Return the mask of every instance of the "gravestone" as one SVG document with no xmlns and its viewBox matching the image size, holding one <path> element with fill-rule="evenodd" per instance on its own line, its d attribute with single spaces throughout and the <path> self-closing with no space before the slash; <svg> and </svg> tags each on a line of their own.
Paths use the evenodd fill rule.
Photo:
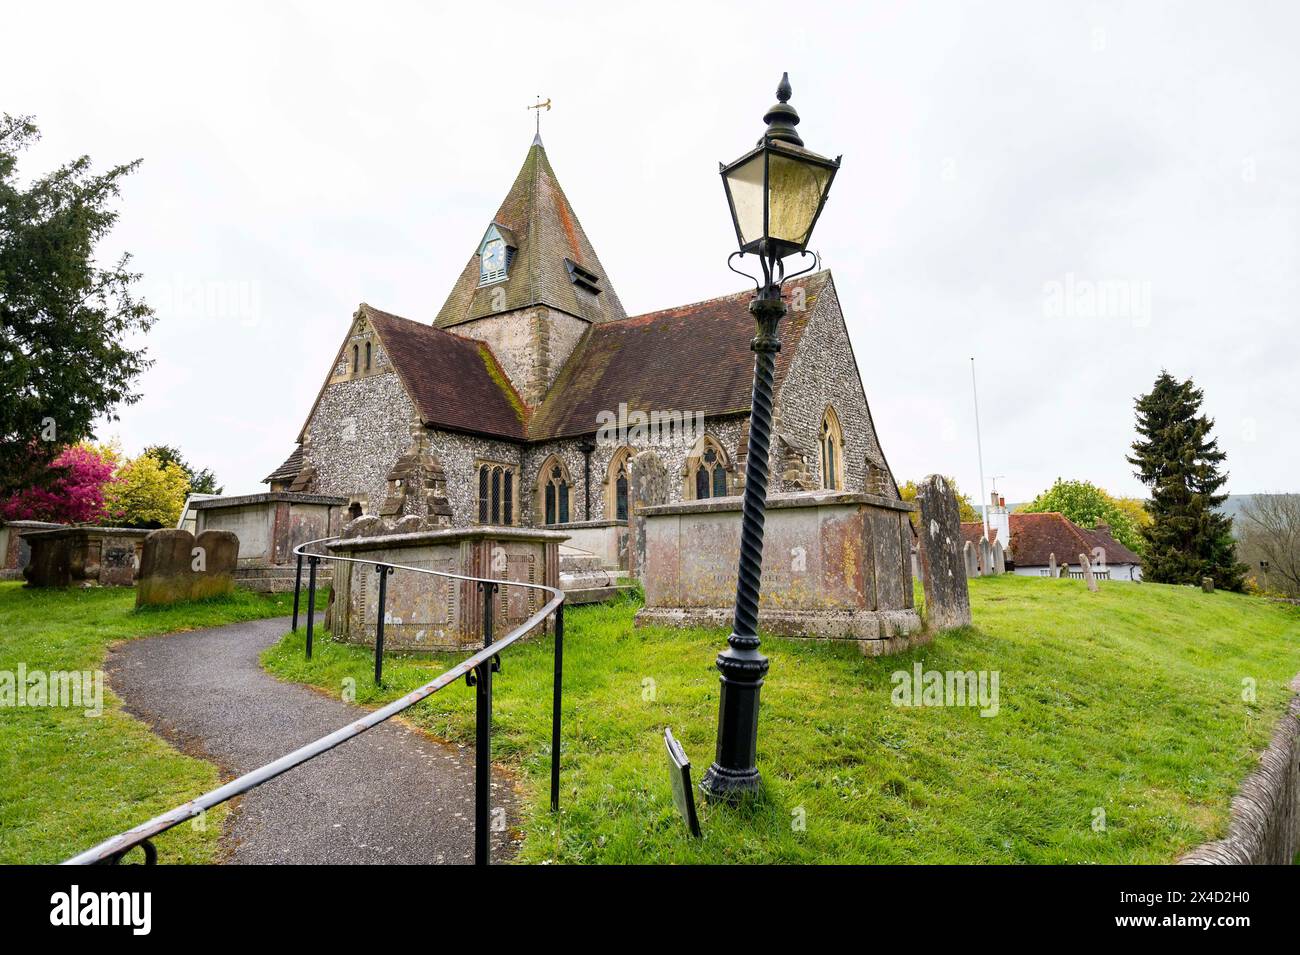
<svg viewBox="0 0 1300 955">
<path fill-rule="evenodd" d="M 994 574 L 1000 575 L 1005 573 L 1005 554 L 1003 546 L 1000 542 L 994 542 L 992 549 L 993 553 L 993 562 Z"/>
<path fill-rule="evenodd" d="M 1079 558 L 1084 578 L 1089 590 L 1095 592 L 1098 590 L 1098 584 L 1092 568 L 1091 562 L 1086 554 L 1080 554 Z"/>
<path fill-rule="evenodd" d="M 237 565 L 239 546 L 238 536 L 233 531 L 219 530 L 206 530 L 197 535 L 191 561 L 191 567 L 194 573 L 191 584 L 191 599 L 203 599 L 230 594 L 234 591 L 234 575 Z"/>
<path fill-rule="evenodd" d="M 931 630 L 942 630 L 971 625 L 972 621 L 967 576 L 973 551 L 968 541 L 961 549 L 960 516 L 955 492 L 941 475 L 929 475 L 918 487 L 917 500 L 920 510 L 919 561 L 926 602 L 926 613 Z"/>
<path fill-rule="evenodd" d="M 1049 578 L 1058 578 L 1058 568 L 1055 553 L 1051 552 L 1049 555 Z"/>
<path fill-rule="evenodd" d="M 680 744 L 672 734 L 670 728 L 665 728 L 664 737 L 668 757 L 671 789 L 674 803 L 693 837 L 699 838 L 701 834 L 694 798 L 694 791 L 691 780 L 690 762 Z"/>
<path fill-rule="evenodd" d="M 669 495 L 667 468 L 653 450 L 645 450 L 631 457 L 628 462 L 629 487 L 628 492 L 628 505 L 629 541 L 628 546 L 629 572 L 646 584 L 646 542 L 644 508 L 667 503 Z"/>
<path fill-rule="evenodd" d="M 963 556 L 966 574 L 967 578 L 975 578 L 981 576 L 977 551 L 973 542 L 968 541 L 964 543 L 963 552 Z"/>
<path fill-rule="evenodd" d="M 992 557 L 992 549 L 991 544 L 987 538 L 981 538 L 979 542 L 979 551 L 981 574 L 988 577 L 994 573 Z"/>
<path fill-rule="evenodd" d="M 425 521 L 420 516 L 413 514 L 409 514 L 397 520 L 393 528 L 393 533 L 398 534 L 417 533 L 425 529 Z"/>
<path fill-rule="evenodd" d="M 1214 581 L 1212 577 L 1206 576 L 1201 579 L 1201 584 L 1203 592 L 1209 594 L 1214 592 Z"/>
<path fill-rule="evenodd" d="M 191 587 L 191 564 L 195 538 L 189 531 L 181 529 L 162 529 L 151 532 L 145 539 L 141 557 L 140 575 L 137 590 L 136 606 L 168 604 L 189 599 Z"/>
<path fill-rule="evenodd" d="M 202 532 L 197 539 L 185 529 L 161 529 L 152 532 L 144 539 L 137 590 L 136 606 L 162 605 L 229 594 L 234 590 L 233 577 L 237 563 L 239 542 L 234 532 L 210 530 Z"/>
<path fill-rule="evenodd" d="M 342 538 L 370 537 L 393 534 L 393 526 L 378 516 L 370 515 L 364 515 L 354 519 L 345 525 L 341 533 Z"/>
</svg>

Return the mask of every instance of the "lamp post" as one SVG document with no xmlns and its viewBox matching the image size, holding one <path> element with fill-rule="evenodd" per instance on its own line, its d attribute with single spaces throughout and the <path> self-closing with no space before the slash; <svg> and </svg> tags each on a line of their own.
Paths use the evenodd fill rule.
<svg viewBox="0 0 1300 955">
<path fill-rule="evenodd" d="M 710 801 L 735 801 L 758 790 L 761 780 L 756 764 L 759 693 L 770 663 L 759 651 L 758 620 L 775 361 L 780 346 L 778 325 L 786 310 L 780 287 L 787 277 L 783 260 L 792 254 L 807 255 L 806 247 L 840 163 L 806 150 L 795 128 L 800 118 L 788 101 L 792 92 L 786 73 L 777 88 L 777 101 L 763 117 L 768 126 L 755 148 L 720 170 L 740 250 L 731 257 L 755 254 L 759 260 L 763 279 L 754 278 L 758 292 L 748 306 L 757 323 L 757 334 L 750 344 L 756 356 L 743 503 L 738 584 L 732 632 L 726 649 L 717 656 L 721 687 L 715 761 L 704 774 L 699 788 Z"/>
</svg>

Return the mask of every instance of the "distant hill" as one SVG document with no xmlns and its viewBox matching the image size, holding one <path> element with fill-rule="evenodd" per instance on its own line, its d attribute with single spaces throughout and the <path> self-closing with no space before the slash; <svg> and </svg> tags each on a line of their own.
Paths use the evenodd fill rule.
<svg viewBox="0 0 1300 955">
<path fill-rule="evenodd" d="M 1234 531 L 1237 531 L 1236 525 L 1240 520 L 1241 514 L 1245 506 L 1254 499 L 1257 495 L 1251 494 L 1241 494 L 1237 495 L 1230 495 L 1219 510 L 1229 515 L 1234 519 Z"/>
</svg>

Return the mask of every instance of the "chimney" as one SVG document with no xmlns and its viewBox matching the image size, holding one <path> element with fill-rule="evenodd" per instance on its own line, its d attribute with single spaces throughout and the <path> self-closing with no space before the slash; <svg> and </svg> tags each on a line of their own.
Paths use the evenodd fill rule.
<svg viewBox="0 0 1300 955">
<path fill-rule="evenodd" d="M 993 530 L 997 530 L 996 540 L 1001 543 L 1004 550 L 1009 551 L 1011 544 L 1011 530 L 1009 516 L 1005 503 L 1005 498 L 994 492 L 991 496 L 991 505 L 988 511 L 988 524 L 991 535 Z"/>
</svg>

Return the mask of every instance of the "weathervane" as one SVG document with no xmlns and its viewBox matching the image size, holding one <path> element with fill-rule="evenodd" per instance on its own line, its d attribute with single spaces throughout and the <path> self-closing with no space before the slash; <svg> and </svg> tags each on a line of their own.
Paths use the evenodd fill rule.
<svg viewBox="0 0 1300 955">
<path fill-rule="evenodd" d="M 544 109 L 548 111 L 551 109 L 551 101 L 549 97 L 543 102 L 539 93 L 536 104 L 525 108 L 538 111 L 535 115 L 536 122 L 535 135 L 540 140 L 540 112 Z"/>
</svg>

